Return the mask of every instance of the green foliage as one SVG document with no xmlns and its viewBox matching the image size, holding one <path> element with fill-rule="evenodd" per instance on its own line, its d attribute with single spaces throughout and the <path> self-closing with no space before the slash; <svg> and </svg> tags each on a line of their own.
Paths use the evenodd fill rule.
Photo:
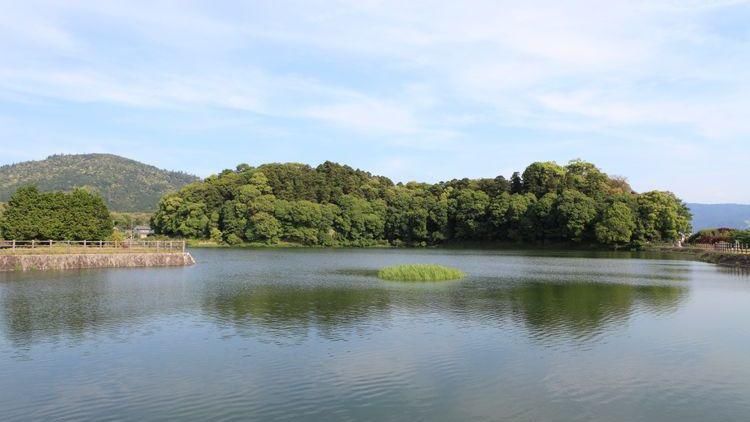
<svg viewBox="0 0 750 422">
<path fill-rule="evenodd" d="M 701 230 L 695 233 L 688 238 L 688 243 L 695 244 L 712 244 L 720 242 L 725 242 L 730 243 L 734 241 L 739 231 L 729 228 L 716 228 L 712 229 L 707 229 Z"/>
<path fill-rule="evenodd" d="M 733 240 L 738 242 L 742 244 L 750 245 L 750 230 L 738 230 L 734 232 L 733 236 Z"/>
<path fill-rule="evenodd" d="M 0 222 L 0 228 L 5 238 L 22 240 L 102 240 L 109 238 L 113 231 L 113 223 L 108 210 L 101 197 L 82 189 L 77 189 L 69 193 L 58 192 L 40 193 L 37 187 L 23 187 L 12 195 Z"/>
<path fill-rule="evenodd" d="M 223 239 L 223 235 L 222 231 L 217 228 L 211 228 L 210 232 L 210 236 L 209 239 L 214 242 L 217 243 L 221 243 Z"/>
<path fill-rule="evenodd" d="M 384 280 L 395 281 L 439 281 L 454 280 L 464 278 L 465 274 L 459 270 L 454 268 L 439 265 L 429 264 L 412 264 L 410 265 L 399 265 L 386 267 L 378 271 L 378 277 Z"/>
<path fill-rule="evenodd" d="M 608 245 L 617 246 L 625 245 L 629 243 L 636 228 L 636 223 L 634 214 L 631 208 L 626 204 L 620 202 L 616 202 L 606 209 L 603 213 L 601 221 L 596 224 L 595 232 L 598 242 Z"/>
<path fill-rule="evenodd" d="M 551 162 L 531 164 L 521 175 L 516 171 L 508 182 L 503 176 L 481 179 L 458 179 L 432 184 L 412 182 L 394 185 L 389 179 L 328 161 L 314 168 L 303 164 L 267 164 L 256 167 L 241 165 L 182 188 L 179 192 L 165 195 L 152 219 L 152 226 L 158 234 L 192 238 L 215 238 L 227 243 L 264 242 L 271 244 L 282 242 L 327 246 L 364 246 L 388 243 L 395 245 L 430 245 L 453 240 L 468 241 L 484 240 L 524 242 L 589 242 L 617 246 L 675 239 L 690 230 L 690 213 L 682 202 L 669 192 L 634 193 L 624 179 L 609 177 L 592 164 L 576 160 L 563 167 Z"/>
<path fill-rule="evenodd" d="M 124 231 L 129 230 L 136 226 L 149 226 L 152 213 L 129 212 L 110 212 L 115 228 Z"/>
<path fill-rule="evenodd" d="M 261 241 L 271 243 L 277 241 L 282 232 L 282 227 L 278 220 L 272 215 L 261 211 L 252 216 L 246 232 L 246 239 L 250 241 Z"/>
<path fill-rule="evenodd" d="M 538 198 L 550 192 L 556 192 L 561 185 L 565 182 L 566 172 L 564 168 L 553 162 L 536 162 L 528 166 L 523 173 L 523 188 L 525 192 L 534 194 Z"/>
<path fill-rule="evenodd" d="M 484 237 L 487 226 L 486 219 L 486 210 L 490 203 L 490 198 L 485 192 L 469 189 L 464 189 L 459 191 L 450 199 L 450 211 L 453 216 L 454 226 L 454 238 L 458 240 L 463 240 L 480 239 Z"/>
<path fill-rule="evenodd" d="M 71 191 L 77 187 L 101 194 L 110 209 L 125 212 L 146 212 L 155 210 L 159 199 L 166 193 L 177 190 L 189 183 L 196 181 L 196 177 L 184 173 L 167 171 L 132 160 L 109 154 L 83 154 L 81 155 L 53 155 L 44 160 L 24 162 L 0 167 L 0 201 L 5 201 L 20 187 L 34 185 L 42 192 L 57 191 Z"/>
<path fill-rule="evenodd" d="M 597 215 L 595 200 L 576 190 L 565 189 L 559 197 L 557 209 L 559 220 L 559 225 L 562 231 L 562 236 L 575 242 L 581 242 L 587 233 Z"/>
<path fill-rule="evenodd" d="M 650 241 L 666 241 L 678 238 L 679 233 L 689 233 L 691 229 L 691 214 L 687 206 L 671 192 L 652 191 L 640 195 L 637 199 L 639 220 L 638 237 Z"/>
</svg>

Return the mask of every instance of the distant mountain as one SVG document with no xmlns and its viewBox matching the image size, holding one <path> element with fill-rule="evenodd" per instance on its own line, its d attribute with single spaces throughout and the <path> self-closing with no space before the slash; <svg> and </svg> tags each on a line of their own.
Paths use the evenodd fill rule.
<svg viewBox="0 0 750 422">
<path fill-rule="evenodd" d="M 39 161 L 29 161 L 0 167 L 0 202 L 6 202 L 15 190 L 22 186 L 35 184 L 41 191 L 68 190 L 78 187 L 89 189 L 101 194 L 112 211 L 130 212 L 155 210 L 160 197 L 167 192 L 176 190 L 189 183 L 200 180 L 195 176 L 180 172 L 167 171 L 133 160 L 110 154 L 80 154 L 76 155 L 54 155 Z"/>
<path fill-rule="evenodd" d="M 734 204 L 701 204 L 689 203 L 688 206 L 693 214 L 693 227 L 695 231 L 710 228 L 718 228 L 723 227 L 745 229 L 750 227 L 750 205 Z"/>
</svg>

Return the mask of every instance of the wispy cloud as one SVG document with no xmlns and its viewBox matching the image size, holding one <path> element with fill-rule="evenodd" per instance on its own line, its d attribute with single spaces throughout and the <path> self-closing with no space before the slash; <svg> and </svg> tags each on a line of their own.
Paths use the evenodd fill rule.
<svg viewBox="0 0 750 422">
<path fill-rule="evenodd" d="M 594 0 L 516 2 L 483 0 L 455 2 L 377 0 L 213 2 L 206 1 L 102 2 L 87 0 L 64 2 L 34 0 L 26 2 L 3 1 L 0 23 L 0 113 L 15 118 L 0 121 L 8 133 L 30 133 L 19 125 L 39 123 L 34 136 L 52 138 L 61 128 L 84 139 L 108 131 L 121 131 L 121 114 L 140 113 L 139 119 L 152 119 L 137 132 L 138 139 L 148 138 L 154 126 L 162 125 L 161 137 L 183 117 L 196 140 L 210 127 L 226 142 L 264 142 L 279 151 L 336 156 L 355 139 L 367 139 L 359 144 L 361 154 L 338 155 L 362 160 L 361 165 L 389 162 L 415 162 L 418 168 L 388 166 L 408 178 L 420 171 L 444 178 L 476 171 L 497 171 L 517 167 L 534 154 L 599 158 L 621 173 L 630 173 L 607 154 L 607 140 L 636 144 L 656 139 L 664 145 L 649 150 L 665 161 L 677 153 L 687 157 L 685 165 L 698 168 L 696 149 L 719 161 L 722 147 L 736 152 L 750 135 L 750 124 L 745 117 L 750 111 L 750 73 L 744 71 L 750 64 L 750 2 L 737 0 L 639 1 L 614 0 L 605 5 Z M 402 154 L 433 149 L 451 159 L 458 168 L 426 169 L 430 160 L 409 160 Z M 40 121 L 52 105 L 62 104 L 72 123 Z M 85 127 L 84 113 L 102 112 L 96 130 Z M 559 146 L 562 139 L 576 140 L 567 150 Z M 475 158 L 481 148 L 499 151 Z M 708 188 L 684 188 L 705 195 Z M 640 171 L 639 163 L 631 163 L 632 173 Z M 315 150 L 317 144 L 329 146 L 330 150 Z M 739 199 L 750 197 L 746 187 Z M 117 138 L 136 135 L 117 133 Z"/>
</svg>

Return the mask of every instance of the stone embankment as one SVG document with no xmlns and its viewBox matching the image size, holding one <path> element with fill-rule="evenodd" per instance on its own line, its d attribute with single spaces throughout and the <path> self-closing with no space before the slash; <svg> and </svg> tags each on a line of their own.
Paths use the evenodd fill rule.
<svg viewBox="0 0 750 422">
<path fill-rule="evenodd" d="M 195 264 L 193 257 L 187 252 L 168 252 L 166 253 L 123 253 L 101 254 L 52 254 L 48 255 L 38 254 L 28 254 L 0 255 L 0 271 L 37 271 L 106 268 L 164 267 L 175 266 L 187 266 Z"/>
</svg>

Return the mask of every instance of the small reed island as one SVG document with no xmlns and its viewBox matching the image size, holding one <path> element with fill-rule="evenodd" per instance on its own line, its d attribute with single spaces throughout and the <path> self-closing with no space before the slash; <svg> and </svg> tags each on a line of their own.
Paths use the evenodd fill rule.
<svg viewBox="0 0 750 422">
<path fill-rule="evenodd" d="M 441 281 L 456 280 L 466 277 L 463 272 L 454 268 L 432 264 L 408 264 L 406 265 L 399 265 L 386 267 L 379 270 L 378 275 L 380 279 L 391 281 Z"/>
<path fill-rule="evenodd" d="M 195 263 L 193 257 L 187 252 L 183 241 L 148 241 L 142 240 L 108 241 L 16 241 L 0 241 L 0 271 L 33 271 L 104 268 L 160 267 L 173 266 L 187 266 Z"/>
</svg>

